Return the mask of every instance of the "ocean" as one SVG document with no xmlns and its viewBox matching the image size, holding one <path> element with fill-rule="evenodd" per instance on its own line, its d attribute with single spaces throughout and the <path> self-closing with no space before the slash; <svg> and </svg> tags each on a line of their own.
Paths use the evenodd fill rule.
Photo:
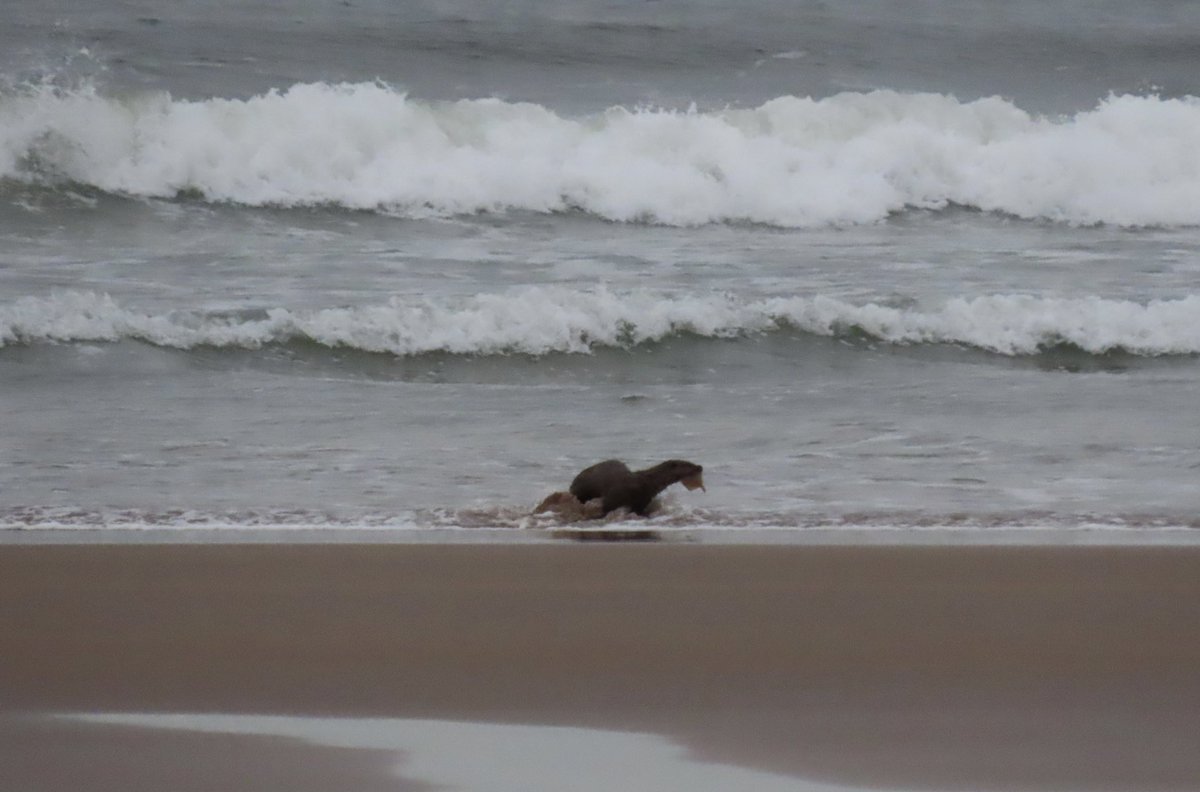
<svg viewBox="0 0 1200 792">
<path fill-rule="evenodd" d="M 0 391 L 5 417 L 0 460 L 0 527 L 9 538 L 37 529 L 102 536 L 247 528 L 389 535 L 527 537 L 553 524 L 529 511 L 588 464 L 615 456 L 638 468 L 676 457 L 704 464 L 707 493 L 670 489 L 649 525 L 688 536 L 917 534 L 974 540 L 1003 536 L 1195 537 L 1200 526 L 1200 98 L 1200 5 L 1188 2 L 813 2 L 686 0 L 528 2 L 323 0 L 145 2 L 141 0 L 8 0 L 0 37 Z"/>
</svg>

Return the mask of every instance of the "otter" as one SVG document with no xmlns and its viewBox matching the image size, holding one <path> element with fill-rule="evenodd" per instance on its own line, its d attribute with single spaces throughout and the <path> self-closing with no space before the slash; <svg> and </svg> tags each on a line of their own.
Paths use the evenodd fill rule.
<svg viewBox="0 0 1200 792">
<path fill-rule="evenodd" d="M 596 499 L 601 499 L 600 517 L 620 508 L 627 508 L 632 512 L 641 516 L 646 516 L 651 503 L 662 490 L 677 482 L 681 482 L 688 490 L 705 489 L 702 476 L 703 467 L 689 461 L 673 459 L 643 470 L 631 471 L 624 463 L 617 460 L 609 460 L 592 465 L 578 474 L 571 483 L 569 491 L 582 505 Z"/>
</svg>

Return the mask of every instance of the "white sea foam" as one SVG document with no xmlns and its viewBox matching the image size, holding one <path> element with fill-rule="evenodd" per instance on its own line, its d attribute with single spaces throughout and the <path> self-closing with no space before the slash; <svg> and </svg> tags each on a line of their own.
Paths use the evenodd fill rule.
<svg viewBox="0 0 1200 792">
<path fill-rule="evenodd" d="M 824 296 L 795 296 L 745 300 L 725 294 L 670 295 L 643 291 L 620 293 L 606 289 L 574 290 L 561 287 L 527 287 L 502 293 L 439 299 L 396 296 L 381 304 L 313 310 L 272 309 L 246 317 L 189 312 L 153 313 L 127 308 L 109 296 L 90 292 L 60 292 L 47 297 L 25 297 L 0 306 L 0 347 L 18 343 L 139 340 L 160 346 L 185 349 L 201 346 L 254 349 L 266 345 L 300 341 L 405 356 L 436 352 L 475 354 L 587 352 L 599 347 L 631 347 L 683 334 L 714 338 L 741 336 L 789 328 L 825 337 L 859 333 L 894 344 L 962 344 L 1006 355 L 1034 354 L 1050 346 L 1069 344 L 1096 355 L 1115 350 L 1146 356 L 1200 354 L 1200 295 L 1146 303 L 1098 298 L 1051 298 L 1017 295 L 999 295 L 953 299 L 929 308 L 902 308 L 875 303 L 855 304 Z"/>
<path fill-rule="evenodd" d="M 809 544 L 1003 543 L 1012 544 L 1155 544 L 1192 545 L 1200 543 L 1200 522 L 1193 517 L 1148 513 L 1089 514 L 1015 511 L 990 513 L 859 512 L 844 514 L 803 511 L 722 511 L 669 505 L 649 519 L 615 515 L 602 521 L 563 523 L 547 515 L 532 515 L 530 503 L 469 509 L 445 509 L 337 515 L 305 510 L 246 509 L 218 512 L 194 509 L 94 509 L 54 506 L 0 507 L 0 543 L 185 542 L 387 543 L 394 542 L 536 543 L 586 539 L 587 532 L 649 531 L 661 540 L 710 543 Z"/>
<path fill-rule="evenodd" d="M 565 117 L 543 106 L 486 99 L 436 103 L 416 100 L 381 83 L 360 84 L 302 84 L 245 100 L 178 101 L 165 94 L 118 98 L 87 89 L 29 88 L 0 96 L 0 179 L 65 180 L 133 196 L 172 197 L 186 191 L 208 200 L 247 205 L 335 205 L 400 213 L 468 213 L 517 209 L 541 212 L 579 210 L 617 221 L 645 221 L 681 225 L 742 221 L 797 227 L 873 222 L 905 209 L 958 205 L 1074 224 L 1200 225 L 1200 100 L 1125 95 L 1107 98 L 1092 110 L 1061 118 L 1034 117 L 999 97 L 967 102 L 937 94 L 848 93 L 822 99 L 781 97 L 754 109 L 696 112 L 616 108 L 591 117 Z"/>
</svg>

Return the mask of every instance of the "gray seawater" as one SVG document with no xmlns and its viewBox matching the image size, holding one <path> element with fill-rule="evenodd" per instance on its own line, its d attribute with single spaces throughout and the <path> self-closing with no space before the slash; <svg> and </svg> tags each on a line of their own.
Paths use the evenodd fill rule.
<svg viewBox="0 0 1200 792">
<path fill-rule="evenodd" d="M 1172 528 L 1187 536 L 1198 526 L 1200 278 L 1200 12 L 1193 3 L 990 3 L 474 2 L 29 2 L 13 0 L 0 29 L 0 394 L 5 416 L 0 459 L 0 525 L 110 528 L 268 526 L 432 528 L 529 527 L 528 509 L 590 462 L 618 456 L 636 467 L 679 456 L 705 464 L 708 493 L 671 492 L 656 523 L 665 527 L 1001 530 Z"/>
</svg>

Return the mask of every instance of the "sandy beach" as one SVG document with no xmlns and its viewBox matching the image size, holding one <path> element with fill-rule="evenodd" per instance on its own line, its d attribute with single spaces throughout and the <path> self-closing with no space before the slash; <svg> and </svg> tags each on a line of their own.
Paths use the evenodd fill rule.
<svg viewBox="0 0 1200 792">
<path fill-rule="evenodd" d="M 831 783 L 881 788 L 1186 790 L 1200 774 L 1200 547 L 925 547 L 630 545 L 272 545 L 0 546 L 0 780 L 11 789 L 422 789 L 421 778 L 403 779 L 403 756 L 308 746 L 280 738 L 165 732 L 44 717 L 54 713 L 171 712 L 388 717 L 584 727 L 660 734 L 684 746 L 693 758 Z"/>
</svg>

